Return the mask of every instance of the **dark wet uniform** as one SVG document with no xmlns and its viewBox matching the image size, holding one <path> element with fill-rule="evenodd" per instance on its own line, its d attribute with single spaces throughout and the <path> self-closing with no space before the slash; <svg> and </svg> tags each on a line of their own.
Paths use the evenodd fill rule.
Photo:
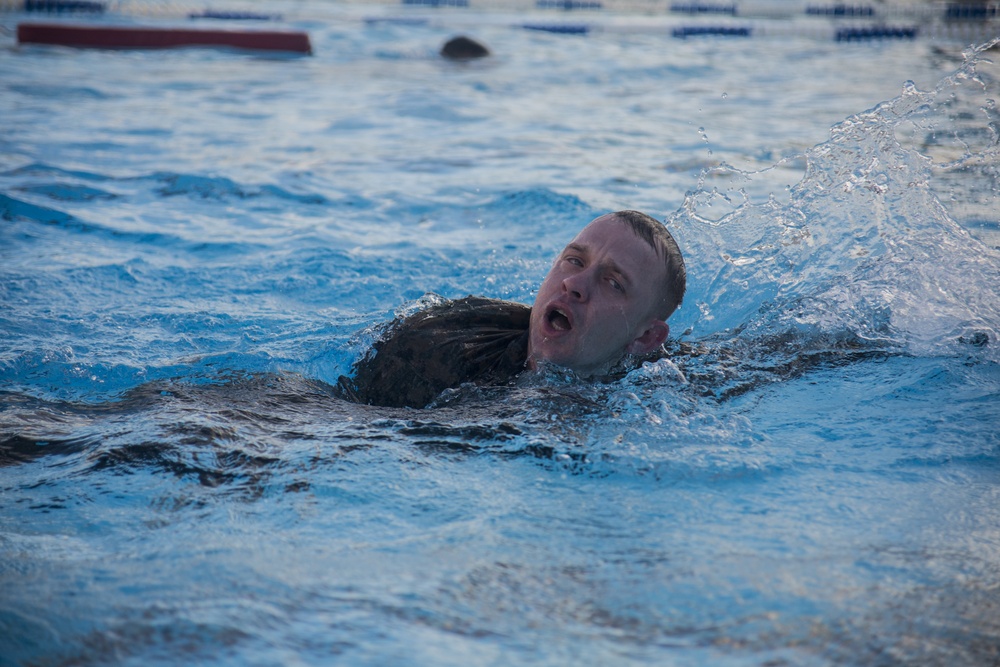
<svg viewBox="0 0 1000 667">
<path fill-rule="evenodd" d="M 417 313 L 394 325 L 385 337 L 374 345 L 373 352 L 354 364 L 354 378 L 340 377 L 337 390 L 341 397 L 354 402 L 391 407 L 425 407 L 443 391 L 470 382 L 483 386 L 506 385 L 525 369 L 530 307 L 514 302 L 471 296 L 431 307 Z"/>
</svg>

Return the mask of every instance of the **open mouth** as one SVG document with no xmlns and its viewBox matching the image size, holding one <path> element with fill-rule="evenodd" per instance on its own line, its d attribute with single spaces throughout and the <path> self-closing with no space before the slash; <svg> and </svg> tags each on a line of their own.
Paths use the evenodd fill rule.
<svg viewBox="0 0 1000 667">
<path fill-rule="evenodd" d="M 547 321 L 551 328 L 558 331 L 566 331 L 571 330 L 572 326 L 570 321 L 566 314 L 557 308 L 554 308 L 547 313 Z"/>
</svg>

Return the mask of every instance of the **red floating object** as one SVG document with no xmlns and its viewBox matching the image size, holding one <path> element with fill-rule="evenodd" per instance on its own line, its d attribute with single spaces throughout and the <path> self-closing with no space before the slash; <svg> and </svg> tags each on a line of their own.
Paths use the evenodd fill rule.
<svg viewBox="0 0 1000 667">
<path fill-rule="evenodd" d="M 18 26 L 18 43 L 42 44 L 89 48 L 122 49 L 153 49 L 187 47 L 226 47 L 251 50 L 285 51 L 309 54 L 311 49 L 308 34 L 300 32 L 205 30 L 197 30 L 174 28 L 123 27 L 91 26 L 33 23 L 23 23 Z"/>
</svg>

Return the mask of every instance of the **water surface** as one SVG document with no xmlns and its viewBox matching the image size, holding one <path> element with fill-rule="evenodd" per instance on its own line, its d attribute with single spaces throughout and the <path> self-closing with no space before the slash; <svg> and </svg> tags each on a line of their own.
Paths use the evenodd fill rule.
<svg viewBox="0 0 1000 667">
<path fill-rule="evenodd" d="M 316 54 L 307 58 L 210 51 L 122 52 L 16 47 L 6 31 L 0 55 L 0 657 L 3 664 L 688 665 L 985 665 L 1000 661 L 1000 347 L 1000 244 L 996 51 L 965 59 L 962 43 L 926 40 L 843 44 L 801 37 L 675 40 L 656 34 L 549 35 L 488 23 L 471 32 L 495 53 L 482 63 L 445 63 L 435 51 L 454 31 L 446 26 L 369 23 L 336 6 L 266 3 L 290 27 L 309 30 Z M 689 260 L 689 296 L 672 321 L 674 356 L 636 371 L 618 383 L 593 386 L 556 376 L 526 377 L 519 387 L 453 392 L 428 411 L 347 405 L 330 388 L 396 313 L 410 312 L 426 298 L 479 294 L 529 302 L 555 253 L 592 217 L 620 208 L 638 208 L 668 222 Z M 5 29 L 24 17 L 4 13 Z"/>
</svg>

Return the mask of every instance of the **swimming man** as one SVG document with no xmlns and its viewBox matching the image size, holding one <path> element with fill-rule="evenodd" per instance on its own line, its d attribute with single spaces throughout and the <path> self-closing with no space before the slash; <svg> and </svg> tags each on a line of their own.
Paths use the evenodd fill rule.
<svg viewBox="0 0 1000 667">
<path fill-rule="evenodd" d="M 375 344 L 371 353 L 354 365 L 354 378 L 341 377 L 338 384 L 339 395 L 354 402 L 397 407 L 425 407 L 445 390 L 469 382 L 482 386 L 507 385 L 524 370 L 533 370 L 546 363 L 573 370 L 581 379 L 600 379 L 617 376 L 646 360 L 658 356 L 670 330 L 666 321 L 682 302 L 686 286 L 686 270 L 679 248 L 662 223 L 638 211 L 620 211 L 595 218 L 561 252 L 540 287 L 532 308 L 515 302 L 477 297 L 468 297 L 432 307 L 411 316 L 394 326 L 386 337 Z"/>
</svg>

